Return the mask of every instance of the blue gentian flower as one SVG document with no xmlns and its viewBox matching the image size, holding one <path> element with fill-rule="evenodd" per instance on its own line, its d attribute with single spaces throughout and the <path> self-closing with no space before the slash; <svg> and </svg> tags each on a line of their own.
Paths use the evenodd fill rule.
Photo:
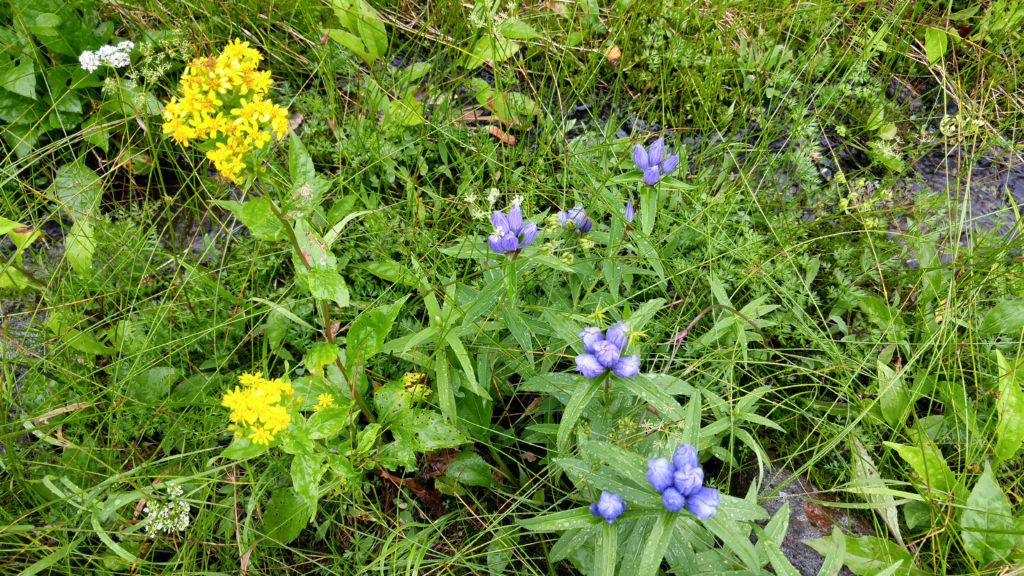
<svg viewBox="0 0 1024 576">
<path fill-rule="evenodd" d="M 699 463 L 697 451 L 695 447 L 687 443 L 682 443 L 673 454 L 672 459 L 673 464 L 677 469 L 699 467 Z"/>
<path fill-rule="evenodd" d="M 587 232 L 592 228 L 592 221 L 587 217 L 585 209 L 581 205 L 577 205 L 569 211 L 559 211 L 557 216 L 559 224 L 564 228 L 575 230 L 579 235 Z"/>
<path fill-rule="evenodd" d="M 624 217 L 627 222 L 632 223 L 635 217 L 635 209 L 633 205 L 631 200 L 628 200 L 625 207 Z"/>
<path fill-rule="evenodd" d="M 664 158 L 664 139 L 660 137 L 650 146 L 649 150 L 644 148 L 641 144 L 635 144 L 633 152 L 633 161 L 637 168 L 643 171 L 643 180 L 649 186 L 654 186 L 662 176 L 674 170 L 680 159 L 677 153 Z"/>
<path fill-rule="evenodd" d="M 714 515 L 717 511 L 716 509 L 720 502 L 720 496 L 717 489 L 703 487 L 687 498 L 686 505 L 687 509 L 696 516 L 701 519 L 707 519 Z"/>
<path fill-rule="evenodd" d="M 672 512 L 677 512 L 683 508 L 686 503 L 686 498 L 674 488 L 667 488 L 662 495 L 662 502 L 666 509 Z"/>
<path fill-rule="evenodd" d="M 689 497 L 702 488 L 704 477 L 703 469 L 699 467 L 689 467 L 684 469 L 674 469 L 673 482 L 675 489 L 685 496 Z"/>
<path fill-rule="evenodd" d="M 602 492 L 598 502 L 592 503 L 589 508 L 590 513 L 595 517 L 603 517 L 608 524 L 612 524 L 615 519 L 627 508 L 625 503 L 618 494 L 606 492 Z"/>
<path fill-rule="evenodd" d="M 673 486 L 673 480 L 674 470 L 670 462 L 666 458 L 648 459 L 648 464 L 649 470 L 647 471 L 646 476 L 652 486 L 660 493 Z"/>
<path fill-rule="evenodd" d="M 537 225 L 531 222 L 524 224 L 521 210 L 518 205 L 514 205 L 506 215 L 499 211 L 494 211 L 491 220 L 494 230 L 488 239 L 488 244 L 491 250 L 500 253 L 518 252 L 533 242 L 537 233 Z"/>
<path fill-rule="evenodd" d="M 601 330 L 596 327 L 588 327 L 578 334 L 582 341 L 585 353 L 579 355 L 575 358 L 576 370 L 588 378 L 599 376 L 610 368 L 618 376 L 624 378 L 632 377 L 639 373 L 639 360 L 638 355 L 622 356 L 622 352 L 628 339 L 624 334 L 623 330 L 628 331 L 628 327 L 620 323 L 608 330 L 607 335 L 603 337 Z"/>
</svg>

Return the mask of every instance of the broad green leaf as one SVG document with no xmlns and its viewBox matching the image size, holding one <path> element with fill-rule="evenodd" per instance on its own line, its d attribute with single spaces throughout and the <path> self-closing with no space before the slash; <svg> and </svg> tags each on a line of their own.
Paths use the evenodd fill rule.
<svg viewBox="0 0 1024 576">
<path fill-rule="evenodd" d="M 666 510 L 662 510 L 659 517 L 652 525 L 651 531 L 645 539 L 646 543 L 641 554 L 638 576 L 655 576 L 661 564 L 672 538 L 673 528 L 675 521 L 681 515 Z"/>
<path fill-rule="evenodd" d="M 36 90 L 36 70 L 33 61 L 28 57 L 24 57 L 20 63 L 15 66 L 4 71 L 0 71 L 0 87 L 25 97 L 33 99 L 37 99 Z"/>
<path fill-rule="evenodd" d="M 511 19 L 503 21 L 499 27 L 499 32 L 507 38 L 528 40 L 541 37 L 540 33 L 535 30 L 530 24 L 518 19 Z"/>
<path fill-rule="evenodd" d="M 925 28 L 925 47 L 930 66 L 940 62 L 948 47 L 948 36 L 945 30 L 932 27 Z"/>
<path fill-rule="evenodd" d="M 365 311 L 359 315 L 353 323 L 347 334 L 346 361 L 346 367 L 350 370 L 358 363 L 363 366 L 366 360 L 378 353 L 381 349 L 396 317 L 409 296 L 407 295 L 392 304 L 379 307 Z"/>
<path fill-rule="evenodd" d="M 800 576 L 800 574 L 793 566 L 783 553 L 781 549 L 789 516 L 788 502 L 786 502 L 763 530 L 755 524 L 753 528 L 759 540 L 759 545 L 762 541 L 766 544 L 760 547 L 766 553 L 774 571 L 779 576 Z M 773 527 L 772 523 L 779 519 L 784 519 Z M 775 534 L 770 533 L 771 528 L 775 528 Z M 781 537 L 777 532 L 781 527 Z"/>
<path fill-rule="evenodd" d="M 254 237 L 261 240 L 274 241 L 284 239 L 286 234 L 281 222 L 274 213 L 272 201 L 265 197 L 251 198 L 244 203 L 236 201 L 218 200 L 213 200 L 213 204 L 229 209 L 249 230 Z"/>
<path fill-rule="evenodd" d="M 151 368 L 132 378 L 128 385 L 126 392 L 137 401 L 148 406 L 158 406 L 166 402 L 174 385 L 180 378 L 180 373 L 172 367 L 160 366 Z"/>
<path fill-rule="evenodd" d="M 499 63 L 510 58 L 515 54 L 519 47 L 517 43 L 499 35 L 495 36 L 485 35 L 476 41 L 470 51 L 469 57 L 466 66 L 470 70 L 480 67 L 487 61 L 495 63 Z"/>
<path fill-rule="evenodd" d="M 557 445 L 559 453 L 564 453 L 567 447 L 569 439 L 575 427 L 578 420 L 586 407 L 594 397 L 601 385 L 606 380 L 602 377 L 596 378 L 586 378 L 583 383 L 579 384 L 573 392 L 562 416 L 557 435 Z"/>
<path fill-rule="evenodd" d="M 813 540 L 802 540 L 802 542 L 824 555 L 835 554 L 835 548 L 845 548 L 842 562 L 855 573 L 861 576 L 880 576 L 887 573 L 914 576 L 923 576 L 924 572 L 916 568 L 911 555 L 906 549 L 886 539 L 871 536 L 855 537 L 846 536 L 840 530 L 836 530 L 829 536 Z M 891 572 L 893 566 L 898 566 L 895 572 Z M 840 538 L 843 543 L 836 543 Z"/>
<path fill-rule="evenodd" d="M 652 490 L 643 475 L 643 470 L 638 472 L 639 480 L 645 484 L 641 487 L 631 481 L 625 480 L 620 474 L 602 466 L 595 467 L 593 463 L 574 458 L 559 458 L 554 461 L 575 483 L 588 485 L 599 491 L 605 491 L 617 494 L 632 507 L 658 509 L 663 509 L 660 496 Z"/>
<path fill-rule="evenodd" d="M 332 301 L 342 308 L 348 307 L 350 303 L 350 294 L 343 276 L 334 270 L 314 268 L 306 273 L 306 282 L 311 295 L 316 299 Z"/>
<path fill-rule="evenodd" d="M 612 386 L 622 387 L 634 394 L 649 404 L 663 420 L 670 421 L 683 419 L 683 408 L 674 397 L 668 394 L 649 379 L 641 377 L 619 378 L 615 377 Z"/>
<path fill-rule="evenodd" d="M 902 445 L 890 442 L 883 442 L 886 446 L 896 451 L 912 468 L 925 489 L 925 496 L 946 500 L 949 494 L 958 494 L 959 487 L 955 476 L 939 452 L 933 446 L 921 447 Z"/>
<path fill-rule="evenodd" d="M 876 505 L 875 509 L 899 545 L 903 545 L 902 535 L 898 523 L 897 506 L 894 496 L 886 490 L 886 483 L 881 477 L 870 455 L 857 437 L 851 437 L 853 448 L 852 452 L 854 480 L 851 492 L 855 492 L 863 496 L 867 502 Z"/>
<path fill-rule="evenodd" d="M 414 288 L 420 288 L 420 283 L 415 279 L 414 275 L 400 264 L 390 259 L 382 258 L 370 262 L 354 265 L 354 267 L 365 270 L 378 277 L 393 283 L 402 284 Z"/>
<path fill-rule="evenodd" d="M 724 542 L 727 548 L 731 549 L 740 559 L 748 570 L 757 572 L 761 562 L 757 549 L 751 543 L 749 537 L 749 529 L 746 524 L 740 524 L 723 514 L 718 513 L 701 522 L 716 536 Z"/>
<path fill-rule="evenodd" d="M 325 341 L 321 341 L 313 345 L 307 352 L 304 358 L 304 364 L 307 370 L 314 373 L 318 373 L 323 366 L 327 364 L 333 363 L 338 359 L 340 350 L 335 344 Z"/>
<path fill-rule="evenodd" d="M 981 336 L 988 336 L 999 334 L 1018 336 L 1024 328 L 1024 299 L 1002 301 L 994 306 L 984 317 L 980 324 L 978 331 Z"/>
<path fill-rule="evenodd" d="M 996 398 L 996 404 L 998 419 L 994 451 L 998 457 L 1004 460 L 1010 459 L 1020 448 L 1024 439 L 1024 395 L 1017 377 L 1015 367 L 1008 364 L 1001 352 L 997 351 L 997 363 L 999 372 L 998 381 L 999 394 Z"/>
<path fill-rule="evenodd" d="M 113 353 L 114 349 L 103 344 L 90 332 L 71 327 L 65 318 L 60 313 L 52 313 L 44 323 L 55 335 L 72 348 L 89 354 L 108 355 Z"/>
<path fill-rule="evenodd" d="M 324 408 L 314 413 L 308 420 L 308 435 L 311 440 L 333 438 L 342 431 L 356 427 L 360 423 L 353 413 L 351 405 Z M 346 398 L 335 395 L 336 401 L 345 402 L 351 402 Z"/>
<path fill-rule="evenodd" d="M 451 448 L 467 443 L 468 439 L 456 428 L 450 424 L 438 413 L 428 410 L 422 410 L 416 416 L 413 422 L 413 427 L 418 437 L 421 451 L 427 452 L 445 448 Z"/>
<path fill-rule="evenodd" d="M 82 158 L 70 163 L 58 168 L 55 178 L 48 191 L 75 220 L 94 212 L 97 208 L 103 191 L 102 181 L 98 175 L 84 164 Z"/>
<path fill-rule="evenodd" d="M 825 541 L 822 546 L 815 548 L 818 552 L 822 553 L 825 557 L 821 568 L 818 573 L 818 576 L 837 576 L 840 572 L 844 564 L 846 539 L 837 525 L 832 526 L 831 542 L 828 542 L 828 537 L 821 538 L 818 542 Z"/>
<path fill-rule="evenodd" d="M 67 258 L 76 274 L 88 278 L 94 276 L 91 268 L 92 258 L 96 248 L 92 224 L 87 218 L 82 218 L 75 221 L 68 235 L 65 239 L 65 253 Z"/>
<path fill-rule="evenodd" d="M 877 381 L 879 397 L 879 406 L 886 421 L 892 427 L 897 427 L 905 416 L 910 400 L 909 393 L 903 381 L 903 373 L 897 374 L 893 369 L 878 360 L 877 367 Z"/>
<path fill-rule="evenodd" d="M 324 458 L 321 454 L 313 453 L 311 454 L 300 454 L 293 457 L 290 469 L 294 491 L 304 502 L 310 513 L 310 519 L 315 515 L 319 498 L 320 480 L 325 470 L 324 463 Z"/>
<path fill-rule="evenodd" d="M 308 523 L 311 511 L 305 501 L 290 488 L 276 490 L 267 504 L 263 513 L 263 531 L 266 536 L 282 545 L 286 545 L 295 540 Z"/>
<path fill-rule="evenodd" d="M 600 541 L 595 551 L 596 574 L 599 576 L 615 576 L 615 571 L 617 559 L 618 529 L 613 523 L 603 522 L 601 526 L 601 534 Z"/>
<path fill-rule="evenodd" d="M 219 457 L 223 459 L 238 460 L 244 460 L 252 458 L 261 454 L 269 449 L 269 446 L 261 444 L 253 443 L 250 439 L 242 437 L 237 437 L 232 440 L 231 444 L 220 453 Z"/>
<path fill-rule="evenodd" d="M 461 484 L 476 486 L 492 486 L 494 482 L 491 468 L 481 456 L 472 451 L 466 450 L 461 453 L 449 465 L 445 472 L 445 476 L 452 479 Z"/>
<path fill-rule="evenodd" d="M 961 522 L 962 536 L 966 550 L 982 565 L 987 565 L 997 561 L 1005 561 L 1014 546 L 1017 535 L 1016 523 L 1013 517 L 1010 503 L 997 481 L 990 464 L 986 462 L 984 470 L 967 499 L 966 507 L 963 511 Z"/>
</svg>

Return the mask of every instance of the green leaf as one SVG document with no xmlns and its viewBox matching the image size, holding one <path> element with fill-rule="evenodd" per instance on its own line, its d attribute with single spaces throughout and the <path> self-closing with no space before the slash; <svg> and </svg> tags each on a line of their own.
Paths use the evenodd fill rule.
<svg viewBox="0 0 1024 576">
<path fill-rule="evenodd" d="M 541 34 L 534 29 L 530 24 L 518 19 L 509 19 L 501 23 L 498 29 L 502 36 L 514 39 L 527 39 L 540 38 Z"/>
<path fill-rule="evenodd" d="M 615 571 L 617 559 L 618 528 L 612 524 L 603 521 L 601 528 L 601 536 L 600 541 L 595 550 L 596 575 L 600 576 L 615 576 Z"/>
<path fill-rule="evenodd" d="M 1001 353 L 997 350 L 997 363 L 999 371 L 998 384 L 999 394 L 996 401 L 998 421 L 994 451 L 998 457 L 1004 460 L 1010 459 L 1020 448 L 1024 439 L 1024 394 L 1018 381 L 1015 368 L 1009 365 Z"/>
<path fill-rule="evenodd" d="M 846 536 L 838 529 L 829 536 L 813 540 L 802 540 L 803 543 L 823 554 L 834 555 L 837 548 L 846 550 L 843 556 L 843 563 L 859 576 L 879 576 L 886 573 L 891 574 L 894 566 L 898 566 L 896 573 L 903 575 L 924 575 L 923 571 L 916 569 L 913 559 L 907 550 L 886 539 L 871 536 L 855 537 Z"/>
<path fill-rule="evenodd" d="M 854 447 L 852 451 L 854 479 L 851 491 L 861 494 L 866 501 L 876 506 L 876 510 L 899 545 L 904 545 L 898 522 L 897 505 L 894 496 L 887 491 L 886 483 L 881 477 L 870 455 L 859 439 L 854 436 L 850 438 Z"/>
<path fill-rule="evenodd" d="M 570 436 L 575 428 L 577 422 L 586 407 L 597 392 L 604 378 L 587 378 L 575 388 L 562 416 L 557 435 L 557 445 L 559 453 L 564 453 Z"/>
<path fill-rule="evenodd" d="M 309 507 L 303 499 L 290 488 L 276 490 L 263 511 L 263 531 L 266 536 L 282 545 L 286 545 L 294 540 L 307 525 L 311 515 Z"/>
<path fill-rule="evenodd" d="M 26 56 L 19 64 L 3 72 L 0 72 L 0 87 L 27 98 L 36 99 L 36 73 L 35 66 L 32 60 Z"/>
<path fill-rule="evenodd" d="M 980 335 L 985 336 L 1000 334 L 1014 336 L 1019 335 L 1024 328 L 1024 299 L 1001 301 L 986 314 L 981 322 L 978 331 Z"/>
<path fill-rule="evenodd" d="M 290 469 L 293 485 L 296 495 L 302 499 L 310 512 L 310 519 L 315 515 L 319 497 L 320 479 L 325 471 L 324 458 L 321 454 L 313 453 L 311 454 L 300 454 L 293 457 Z"/>
<path fill-rule="evenodd" d="M 232 440 L 231 444 L 220 453 L 219 458 L 233 460 L 246 460 L 258 456 L 269 449 L 268 445 L 253 443 L 250 439 L 242 437 L 237 437 Z"/>
<path fill-rule="evenodd" d="M 344 406 L 338 406 L 320 409 L 311 416 L 308 421 L 308 435 L 311 440 L 333 438 L 341 432 L 357 425 L 358 421 L 354 416 L 351 404 Z M 346 402 L 346 398 L 339 399 L 336 394 L 335 398 Z"/>
<path fill-rule="evenodd" d="M 841 570 L 844 563 L 845 553 L 846 549 L 845 545 L 846 541 L 838 526 L 833 525 L 833 530 L 831 536 L 831 546 L 824 542 L 821 547 L 815 549 L 825 556 L 822 566 L 818 573 L 818 576 L 836 576 Z M 819 542 L 828 540 L 828 537 L 823 537 Z"/>
<path fill-rule="evenodd" d="M 788 524 L 789 514 L 788 500 L 774 516 L 767 526 L 762 530 L 758 525 L 753 525 L 754 531 L 758 538 L 758 543 L 764 542 L 764 546 L 759 546 L 766 553 L 774 571 L 779 576 L 799 576 L 800 574 L 793 566 L 783 553 L 781 548 Z"/>
<path fill-rule="evenodd" d="M 925 47 L 930 66 L 940 62 L 948 47 L 948 36 L 945 30 L 937 28 L 929 27 L 925 29 Z"/>
<path fill-rule="evenodd" d="M 96 246 L 92 225 L 88 219 L 83 218 L 75 221 L 68 235 L 65 239 L 65 254 L 75 273 L 83 277 L 90 278 L 94 275 L 91 267 L 92 259 Z"/>
<path fill-rule="evenodd" d="M 878 360 L 877 367 L 877 381 L 879 393 L 879 404 L 883 417 L 890 426 L 896 428 L 905 417 L 910 403 L 910 395 L 903 381 L 903 373 L 897 374 L 893 369 Z"/>
<path fill-rule="evenodd" d="M 229 209 L 249 230 L 254 237 L 261 240 L 273 241 L 283 239 L 286 233 L 280 221 L 273 212 L 273 205 L 270 199 L 263 197 L 249 199 L 245 204 L 237 201 L 213 200 L 213 204 Z"/>
<path fill-rule="evenodd" d="M 951 493 L 955 495 L 959 492 L 959 487 L 955 476 L 937 449 L 930 445 L 923 448 L 914 446 L 902 445 L 890 442 L 883 442 L 886 446 L 896 451 L 912 468 L 917 475 L 918 480 L 922 483 L 926 496 L 938 498 L 944 500 Z"/>
<path fill-rule="evenodd" d="M 556 532 L 579 528 L 583 528 L 594 525 L 596 520 L 590 513 L 588 507 L 581 507 L 534 517 L 519 521 L 518 524 L 526 530 L 534 532 Z"/>
<path fill-rule="evenodd" d="M 52 313 L 44 323 L 56 336 L 70 347 L 85 353 L 99 355 L 108 355 L 114 353 L 114 349 L 103 344 L 89 331 L 79 330 L 70 326 L 68 321 L 62 314 Z"/>
<path fill-rule="evenodd" d="M 386 258 L 382 258 L 369 262 L 352 266 L 364 270 L 378 277 L 393 283 L 402 284 L 414 288 L 420 288 L 419 282 L 415 279 L 414 275 L 397 262 Z"/>
<path fill-rule="evenodd" d="M 420 451 L 427 452 L 444 448 L 451 448 L 467 443 L 468 439 L 456 428 L 450 424 L 438 413 L 428 410 L 421 410 L 416 416 L 413 422 L 413 428 L 416 432 L 420 445 Z"/>
<path fill-rule="evenodd" d="M 319 373 L 321 367 L 334 362 L 338 359 L 340 350 L 335 344 L 325 341 L 321 341 L 313 345 L 306 354 L 304 360 L 304 364 L 307 370 L 314 373 Z"/>
<path fill-rule="evenodd" d="M 365 365 L 366 360 L 378 353 L 382 348 L 386 338 L 402 306 L 409 296 L 407 295 L 392 304 L 378 307 L 361 313 L 353 323 L 347 334 L 346 357 L 346 367 L 352 369 L 356 364 Z"/>
<path fill-rule="evenodd" d="M 314 268 L 306 274 L 306 283 L 310 293 L 314 298 L 336 302 L 338 306 L 344 308 L 350 305 L 350 294 L 343 276 L 334 270 Z"/>
<path fill-rule="evenodd" d="M 66 164 L 58 168 L 55 178 L 47 193 L 56 198 L 72 217 L 76 220 L 95 211 L 98 205 L 103 189 L 102 182 L 99 176 L 85 165 L 82 159 Z"/>
<path fill-rule="evenodd" d="M 651 531 L 646 538 L 646 544 L 641 554 L 640 565 L 637 574 L 641 576 L 655 576 L 663 560 L 673 532 L 674 522 L 680 515 L 663 509 L 656 521 L 652 524 Z"/>
<path fill-rule="evenodd" d="M 501 36 L 483 36 L 476 41 L 470 51 L 470 54 L 466 65 L 468 69 L 472 70 L 481 66 L 487 61 L 495 63 L 499 63 L 510 58 L 515 54 L 519 47 L 517 43 Z"/>
<path fill-rule="evenodd" d="M 445 472 L 445 476 L 452 479 L 461 484 L 476 486 L 490 486 L 494 484 L 491 468 L 478 453 L 466 450 L 460 453 L 458 457 L 450 463 Z"/>
<path fill-rule="evenodd" d="M 164 367 L 158 366 L 147 370 L 135 376 L 129 383 L 126 392 L 137 401 L 148 406 L 158 406 L 166 402 L 174 385 L 181 379 L 178 371 L 171 367 Z"/>
<path fill-rule="evenodd" d="M 985 565 L 1006 559 L 1013 548 L 1017 532 L 1009 501 L 997 481 L 989 463 L 985 463 L 984 471 L 969 495 L 961 520 L 962 534 L 965 548 L 980 564 Z"/>
</svg>

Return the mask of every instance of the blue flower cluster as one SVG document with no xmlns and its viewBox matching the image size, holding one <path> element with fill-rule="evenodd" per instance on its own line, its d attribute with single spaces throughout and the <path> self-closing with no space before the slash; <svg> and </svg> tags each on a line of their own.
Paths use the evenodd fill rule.
<svg viewBox="0 0 1024 576">
<path fill-rule="evenodd" d="M 619 495 L 603 491 L 598 501 L 591 504 L 589 508 L 590 513 L 595 517 L 603 517 L 608 524 L 612 524 L 617 517 L 625 510 L 626 505 Z"/>
<path fill-rule="evenodd" d="M 699 464 L 697 452 L 694 446 L 684 443 L 674 452 L 671 463 L 665 458 L 661 458 L 648 460 L 648 469 L 646 476 L 650 483 L 662 496 L 662 503 L 668 511 L 677 512 L 684 507 L 700 519 L 705 519 L 714 515 L 720 499 L 717 489 L 703 487 L 704 473 Z"/>
<path fill-rule="evenodd" d="M 559 211 L 557 215 L 558 222 L 563 228 L 567 228 L 571 230 L 575 230 L 579 235 L 588 232 L 592 226 L 592 222 L 587 216 L 585 209 L 581 205 L 577 205 L 568 211 Z"/>
<path fill-rule="evenodd" d="M 491 250 L 499 253 L 518 252 L 533 242 L 537 234 L 537 224 L 530 222 L 524 224 L 521 208 L 516 204 L 508 211 L 507 215 L 499 211 L 494 211 L 491 220 L 494 230 L 488 239 L 488 244 Z"/>
<path fill-rule="evenodd" d="M 585 352 L 575 358 L 576 370 L 588 378 L 599 376 L 608 369 L 612 369 L 615 375 L 624 378 L 635 376 L 639 371 L 639 360 L 637 355 L 621 356 L 627 344 L 630 330 L 628 326 L 620 322 L 607 329 L 604 335 L 599 327 L 587 327 L 577 336 L 581 337 Z"/>
<path fill-rule="evenodd" d="M 664 138 L 658 138 L 647 150 L 640 144 L 634 145 L 633 160 L 637 168 L 643 171 L 643 180 L 649 186 L 654 186 L 662 176 L 672 171 L 678 163 L 680 157 L 676 154 L 665 157 Z"/>
</svg>

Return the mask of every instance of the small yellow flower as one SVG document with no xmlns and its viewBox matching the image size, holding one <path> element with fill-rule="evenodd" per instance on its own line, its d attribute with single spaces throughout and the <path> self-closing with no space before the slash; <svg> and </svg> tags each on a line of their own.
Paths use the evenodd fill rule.
<svg viewBox="0 0 1024 576">
<path fill-rule="evenodd" d="M 318 402 L 314 408 L 314 411 L 318 412 L 323 409 L 333 407 L 335 406 L 335 401 L 334 396 L 328 393 L 318 395 Z"/>
<path fill-rule="evenodd" d="M 265 379 L 261 372 L 240 374 L 239 381 L 241 385 L 227 391 L 222 400 L 222 405 L 229 408 L 231 424 L 228 429 L 234 432 L 236 437 L 248 437 L 255 443 L 267 445 L 273 440 L 275 435 L 285 430 L 289 426 L 291 418 L 286 404 L 290 401 L 294 391 L 290 384 L 279 379 Z"/>
</svg>

